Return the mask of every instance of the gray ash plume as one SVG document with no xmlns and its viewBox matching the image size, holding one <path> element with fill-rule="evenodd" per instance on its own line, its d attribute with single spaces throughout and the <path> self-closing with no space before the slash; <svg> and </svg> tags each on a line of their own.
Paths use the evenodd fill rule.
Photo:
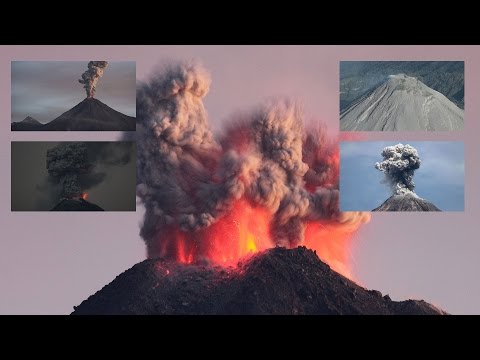
<svg viewBox="0 0 480 360">
<path fill-rule="evenodd" d="M 326 220 L 354 228 L 369 220 L 369 215 L 362 213 L 340 213 L 338 205 L 338 168 L 328 159 L 334 142 L 319 144 L 325 137 L 320 135 L 316 139 L 304 129 L 302 109 L 296 102 L 284 99 L 270 101 L 243 115 L 241 120 L 229 124 L 225 132 L 217 141 L 212 134 L 203 102 L 211 82 L 210 76 L 205 69 L 196 63 L 177 63 L 164 66 L 148 82 L 141 84 L 137 92 L 137 194 L 146 208 L 141 234 L 146 243 L 149 257 L 168 256 L 168 246 L 162 243 L 168 236 L 169 229 L 175 227 L 186 233 L 197 232 L 207 229 L 229 212 L 238 200 L 245 199 L 253 205 L 267 209 L 271 216 L 270 230 L 273 244 L 293 247 L 303 242 L 305 224 L 310 221 Z M 195 247 L 200 249 L 202 241 L 208 241 L 208 237 L 203 239 L 198 234 Z"/>
<path fill-rule="evenodd" d="M 410 145 L 397 144 L 397 145 L 385 147 L 381 153 L 384 160 L 375 164 L 375 168 L 381 171 L 385 174 L 385 182 L 391 187 L 393 194 L 383 203 L 371 211 L 441 211 L 439 208 L 430 202 L 418 196 L 415 192 L 415 185 L 413 178 L 415 170 L 419 169 L 421 163 L 418 151 Z"/>
<path fill-rule="evenodd" d="M 131 149 L 134 144 L 130 142 L 117 142 L 113 143 L 105 142 L 82 142 L 78 143 L 62 143 L 47 151 L 47 159 L 46 164 L 50 180 L 46 184 L 60 185 L 61 189 L 60 197 L 70 199 L 81 198 L 85 191 L 101 183 L 105 178 L 106 174 L 101 171 L 104 167 L 115 165 L 124 165 L 131 161 L 132 153 Z"/>
<path fill-rule="evenodd" d="M 421 163 L 418 152 L 415 148 L 409 145 L 397 144 L 397 145 L 385 147 L 381 154 L 384 160 L 375 164 L 375 168 L 381 171 L 385 174 L 385 181 L 391 186 L 392 190 L 395 195 L 402 195 L 414 192 L 415 184 L 413 180 L 414 172 L 419 168 Z"/>
<path fill-rule="evenodd" d="M 82 84 L 83 84 L 87 94 L 87 98 L 93 98 L 95 94 L 97 84 L 99 80 L 103 75 L 105 69 L 108 65 L 108 61 L 90 61 L 88 64 L 88 69 L 81 75 L 82 79 L 77 80 Z"/>
<path fill-rule="evenodd" d="M 71 144 L 61 144 L 51 149 L 47 150 L 47 168 L 49 175 L 59 183 L 61 184 L 62 191 L 61 194 L 61 198 L 81 198 L 83 193 L 82 184 L 80 183 L 79 176 L 91 172 L 93 166 L 88 157 L 88 153 L 86 145 L 82 143 L 75 143 Z"/>
</svg>

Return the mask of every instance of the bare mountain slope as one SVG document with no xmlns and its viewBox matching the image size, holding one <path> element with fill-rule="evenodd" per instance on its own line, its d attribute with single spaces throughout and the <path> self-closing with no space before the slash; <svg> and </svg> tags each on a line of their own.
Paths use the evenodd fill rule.
<svg viewBox="0 0 480 360">
<path fill-rule="evenodd" d="M 348 106 L 340 115 L 340 128 L 344 131 L 386 131 L 425 130 L 429 131 L 446 130 L 463 130 L 464 112 L 442 94 L 430 88 L 415 78 L 401 74 L 393 76 Z"/>
<path fill-rule="evenodd" d="M 378 207 L 371 211 L 442 211 L 432 203 L 424 199 L 423 199 L 412 193 L 409 193 L 401 195 L 393 195 Z"/>
<path fill-rule="evenodd" d="M 136 119 L 132 117 L 123 114 L 111 108 L 97 99 L 93 98 L 86 98 L 74 107 L 42 127 L 42 130 L 49 131 L 65 131 L 69 130 L 78 131 L 135 131 L 136 127 Z"/>
</svg>

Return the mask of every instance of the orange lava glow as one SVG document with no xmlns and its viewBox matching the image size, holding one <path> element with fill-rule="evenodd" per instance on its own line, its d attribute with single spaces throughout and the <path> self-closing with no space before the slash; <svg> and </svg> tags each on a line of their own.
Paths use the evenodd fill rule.
<svg viewBox="0 0 480 360">
<path fill-rule="evenodd" d="M 271 239 L 269 227 L 271 216 L 265 209 L 253 206 L 247 201 L 242 199 L 236 202 L 231 211 L 211 226 L 194 232 L 185 232 L 178 229 L 172 229 L 162 243 L 160 253 L 167 254 L 174 250 L 176 254 L 176 260 L 181 263 L 188 264 L 203 260 L 207 260 L 218 265 L 235 266 L 241 258 L 275 246 Z M 352 233 L 351 229 L 345 228 L 338 224 L 332 223 L 323 224 L 318 222 L 312 222 L 307 224 L 305 231 L 305 240 L 303 245 L 317 252 L 317 255 L 333 269 L 348 278 L 354 279 L 350 265 L 349 257 L 350 243 Z"/>
<path fill-rule="evenodd" d="M 312 222 L 307 224 L 305 232 L 305 240 L 304 244 L 306 247 L 316 251 L 320 259 L 328 264 L 335 271 L 350 279 L 355 280 L 352 271 L 350 261 L 350 249 L 352 234 L 350 230 L 345 228 L 340 225 L 331 223 L 322 224 L 317 222 Z"/>
<path fill-rule="evenodd" d="M 176 229 L 171 234 L 173 237 L 169 243 L 176 244 L 177 261 L 182 263 L 189 264 L 197 260 L 207 259 L 215 264 L 236 265 L 239 259 L 247 255 L 272 247 L 269 231 L 269 224 L 270 214 L 265 210 L 261 208 L 251 206 L 247 201 L 240 200 L 234 204 L 231 211 L 220 220 L 214 224 L 204 229 L 193 232 L 186 232 Z M 164 250 L 168 250 L 166 246 Z"/>
<path fill-rule="evenodd" d="M 88 195 L 88 193 L 83 193 L 81 196 L 82 199 L 85 200 L 87 199 Z"/>
</svg>

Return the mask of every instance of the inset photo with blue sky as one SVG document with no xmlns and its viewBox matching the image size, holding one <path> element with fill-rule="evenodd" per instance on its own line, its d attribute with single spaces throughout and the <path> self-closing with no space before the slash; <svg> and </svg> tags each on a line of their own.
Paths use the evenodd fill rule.
<svg viewBox="0 0 480 360">
<path fill-rule="evenodd" d="M 455 141 L 345 141 L 340 143 L 340 211 L 464 211 L 464 173 L 465 169 L 464 156 L 464 142 Z"/>
</svg>

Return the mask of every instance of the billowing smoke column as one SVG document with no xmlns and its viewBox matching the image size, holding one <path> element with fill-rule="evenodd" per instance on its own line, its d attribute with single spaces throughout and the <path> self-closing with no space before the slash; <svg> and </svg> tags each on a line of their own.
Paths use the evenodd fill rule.
<svg viewBox="0 0 480 360">
<path fill-rule="evenodd" d="M 59 182 L 62 189 L 61 198 L 81 198 L 83 191 L 79 178 L 80 174 L 86 174 L 90 172 L 93 166 L 88 159 L 88 151 L 86 145 L 83 143 L 73 143 L 71 144 L 61 144 L 51 149 L 47 150 L 47 168 L 49 175 Z"/>
<path fill-rule="evenodd" d="M 83 84 L 87 94 L 87 98 L 93 98 L 95 94 L 96 88 L 99 78 L 103 76 L 104 69 L 108 66 L 108 61 L 90 61 L 88 64 L 88 69 L 81 75 L 82 79 L 77 80 L 82 84 Z"/>
<path fill-rule="evenodd" d="M 81 142 L 69 143 L 65 142 L 58 145 L 47 151 L 47 168 L 50 179 L 46 184 L 59 184 L 61 188 L 60 197 L 70 199 L 83 197 L 85 191 L 101 183 L 105 179 L 106 174 L 100 170 L 110 166 L 123 166 L 130 162 L 133 154 L 134 143 L 130 142 Z M 51 197 L 59 196 L 52 192 Z"/>
<path fill-rule="evenodd" d="M 419 168 L 421 163 L 417 150 L 410 145 L 396 144 L 398 145 L 385 147 L 381 154 L 384 160 L 375 164 L 375 168 L 381 171 L 385 174 L 387 183 L 391 186 L 392 190 L 395 195 L 402 195 L 414 192 L 415 185 L 413 178 L 415 170 Z"/>
<path fill-rule="evenodd" d="M 171 256 L 186 262 L 199 257 L 227 259 L 224 248 L 239 246 L 228 241 L 231 232 L 245 236 L 245 247 L 252 250 L 276 245 L 292 247 L 303 243 L 305 230 L 309 223 L 320 221 L 344 225 L 352 230 L 370 218 L 366 213 L 340 213 L 338 207 L 338 153 L 336 144 L 327 140 L 322 130 L 304 132 L 301 110 L 297 103 L 287 100 L 270 101 L 249 113 L 243 114 L 229 124 L 222 137 L 216 141 L 211 132 L 202 99 L 207 94 L 211 80 L 205 69 L 193 62 L 167 65 L 148 82 L 139 86 L 137 98 L 137 194 L 146 208 L 141 234 L 146 243 L 149 257 Z M 190 249 L 187 256 L 178 254 L 186 247 Z M 225 219 L 232 220 L 230 227 Z M 266 221 L 266 230 L 261 226 Z M 246 231 L 242 226 L 248 223 Z"/>
</svg>

